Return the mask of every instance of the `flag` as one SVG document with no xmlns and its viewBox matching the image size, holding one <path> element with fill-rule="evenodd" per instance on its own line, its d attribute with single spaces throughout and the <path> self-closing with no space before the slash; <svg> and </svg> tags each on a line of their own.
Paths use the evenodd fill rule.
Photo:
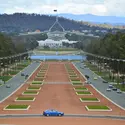
<svg viewBox="0 0 125 125">
<path fill-rule="evenodd" d="M 57 12 L 56 8 L 54 11 L 55 12 Z"/>
</svg>

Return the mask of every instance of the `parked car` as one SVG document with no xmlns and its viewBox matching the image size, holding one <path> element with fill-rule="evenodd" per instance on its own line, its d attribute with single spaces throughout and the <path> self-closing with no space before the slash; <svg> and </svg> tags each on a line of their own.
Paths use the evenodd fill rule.
<svg viewBox="0 0 125 125">
<path fill-rule="evenodd" d="M 108 83 L 108 81 L 104 80 L 103 79 L 103 83 Z"/>
<path fill-rule="evenodd" d="M 88 79 L 89 79 L 89 76 L 87 75 L 84 76 Z"/>
<path fill-rule="evenodd" d="M 121 94 L 123 92 L 121 90 L 117 89 L 117 93 Z"/>
<path fill-rule="evenodd" d="M 25 76 L 25 75 L 22 71 L 21 76 Z"/>
<path fill-rule="evenodd" d="M 6 85 L 6 88 L 10 88 L 10 85 Z"/>
<path fill-rule="evenodd" d="M 112 90 L 115 91 L 117 91 L 117 88 L 114 87 Z"/>
<path fill-rule="evenodd" d="M 28 75 L 29 74 L 25 75 L 25 79 L 26 79 L 30 76 Z"/>
<path fill-rule="evenodd" d="M 97 80 L 99 78 L 95 77 L 94 76 L 94 80 Z"/>
<path fill-rule="evenodd" d="M 111 89 L 109 88 L 107 88 L 106 91 L 111 91 Z"/>
<path fill-rule="evenodd" d="M 65 113 L 52 109 L 47 110 L 43 111 L 43 115 L 46 116 L 63 116 L 64 114 Z"/>
<path fill-rule="evenodd" d="M 113 85 L 111 84 L 110 83 L 108 87 L 110 88 L 113 88 Z"/>
</svg>

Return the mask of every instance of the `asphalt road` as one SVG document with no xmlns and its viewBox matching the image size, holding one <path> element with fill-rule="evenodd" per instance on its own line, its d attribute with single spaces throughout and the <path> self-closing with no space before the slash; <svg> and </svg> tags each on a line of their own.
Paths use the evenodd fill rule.
<svg viewBox="0 0 125 125">
<path fill-rule="evenodd" d="M 125 116 L 117 116 L 103 115 L 93 115 L 79 114 L 66 114 L 63 116 L 61 117 L 68 117 L 77 118 L 75 117 L 84 118 L 99 118 L 114 119 L 125 120 Z M 8 115 L 0 115 L 0 118 L 27 118 L 30 117 L 28 118 L 37 117 L 47 117 L 42 114 L 10 114 Z M 52 117 L 59 117 L 57 116 L 49 116 Z"/>
<path fill-rule="evenodd" d="M 31 64 L 23 70 L 20 72 L 14 77 L 7 82 L 2 86 L 0 88 L 0 102 L 1 102 L 8 96 L 12 93 L 19 87 L 23 84 L 25 80 L 26 80 L 24 76 L 21 76 L 21 72 L 23 72 L 29 75 L 30 76 L 34 70 L 38 67 L 40 63 L 38 62 L 34 62 Z M 10 85 L 10 88 L 6 88 L 6 85 Z"/>
<path fill-rule="evenodd" d="M 109 83 L 103 83 L 103 79 L 99 77 L 97 76 L 99 75 L 94 74 L 89 68 L 84 68 L 84 69 L 80 67 L 84 67 L 82 66 L 84 65 L 79 62 L 76 62 L 74 63 L 75 65 L 79 70 L 82 74 L 87 75 L 90 77 L 89 80 L 95 88 L 99 91 L 104 95 L 117 104 L 124 108 L 125 108 L 125 93 L 118 94 L 116 91 L 111 90 L 111 92 L 106 91 L 106 90 L 108 87 Z M 97 77 L 99 78 L 96 80 L 92 79 L 96 76 Z"/>
</svg>

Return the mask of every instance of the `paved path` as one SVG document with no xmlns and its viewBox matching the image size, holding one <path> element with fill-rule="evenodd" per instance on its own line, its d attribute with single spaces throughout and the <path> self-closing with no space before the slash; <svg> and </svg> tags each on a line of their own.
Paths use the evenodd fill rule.
<svg viewBox="0 0 125 125">
<path fill-rule="evenodd" d="M 125 108 L 125 93 L 119 94 L 115 91 L 107 92 L 106 89 L 107 89 L 109 84 L 107 83 L 103 83 L 102 81 L 104 80 L 101 78 L 99 78 L 98 75 L 94 74 L 89 68 L 85 68 L 83 69 L 80 67 L 84 67 L 82 66 L 84 65 L 79 62 L 76 62 L 74 63 L 75 65 L 79 70 L 82 74 L 87 75 L 90 77 L 89 80 L 96 89 L 98 90 L 107 97 L 117 104 L 124 108 Z M 95 80 L 93 79 L 96 75 L 98 78 L 98 80 Z"/>
<path fill-rule="evenodd" d="M 21 72 L 19 72 L 16 76 L 11 79 L 2 86 L 0 88 L 0 103 L 2 101 L 8 96 L 12 93 L 19 87 L 24 83 L 25 79 L 25 77 L 23 76 L 21 76 Z M 34 62 L 31 64 L 22 71 L 23 72 L 29 75 L 31 75 L 34 70 L 38 67 L 40 63 L 36 62 Z M 6 88 L 6 85 L 10 85 L 10 88 Z"/>
</svg>

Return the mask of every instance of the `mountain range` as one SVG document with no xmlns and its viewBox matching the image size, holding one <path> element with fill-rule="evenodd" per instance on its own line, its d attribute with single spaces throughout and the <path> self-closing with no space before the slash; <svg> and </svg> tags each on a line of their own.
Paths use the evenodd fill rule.
<svg viewBox="0 0 125 125">
<path fill-rule="evenodd" d="M 100 24 L 101 23 L 105 23 L 115 25 L 125 25 L 125 17 L 111 16 L 101 16 L 89 14 L 82 14 L 78 15 L 67 13 L 62 13 L 57 15 L 60 17 L 62 17 L 75 20 L 78 21 L 84 21 Z"/>
</svg>

